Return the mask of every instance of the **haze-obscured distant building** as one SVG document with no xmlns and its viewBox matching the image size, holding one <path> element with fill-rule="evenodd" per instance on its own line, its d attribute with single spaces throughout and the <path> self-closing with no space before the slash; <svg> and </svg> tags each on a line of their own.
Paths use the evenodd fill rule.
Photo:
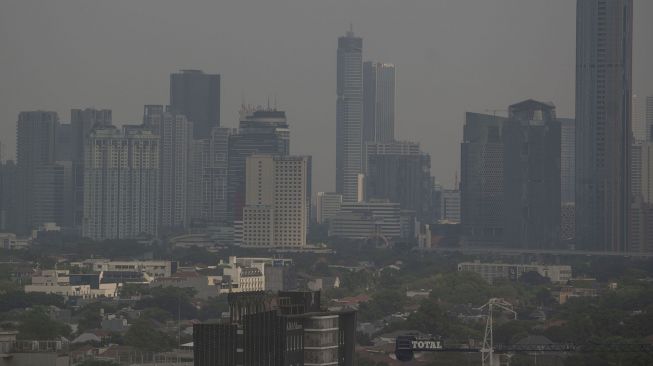
<svg viewBox="0 0 653 366">
<path fill-rule="evenodd" d="M 40 170 L 48 170 L 56 160 L 55 150 L 57 128 L 59 124 L 57 112 L 41 111 L 29 111 L 19 113 L 17 124 L 16 160 L 19 186 L 17 191 L 16 230 L 22 233 L 28 232 L 33 228 L 39 226 L 46 213 L 36 211 L 48 204 L 37 200 L 44 196 L 35 196 L 34 192 L 37 184 L 37 176 Z"/>
<path fill-rule="evenodd" d="M 228 197 L 229 211 L 232 215 L 233 220 L 241 220 L 245 203 L 245 175 L 246 161 L 249 156 L 256 154 L 266 154 L 278 156 L 285 156 L 290 154 L 290 134 L 288 122 L 284 111 L 243 108 L 238 131 L 229 136 L 228 169 Z"/>
<path fill-rule="evenodd" d="M 461 222 L 463 230 L 464 244 L 472 246 L 481 246 L 485 245 L 500 246 L 504 244 L 505 228 L 504 175 L 503 171 L 504 163 L 504 152 L 502 131 L 506 118 L 498 116 L 473 113 L 467 113 L 461 146 Z"/>
<path fill-rule="evenodd" d="M 146 106 L 144 116 L 144 126 L 148 128 L 159 137 L 159 175 L 159 227 L 164 228 L 187 228 L 190 223 L 188 208 L 189 194 L 189 174 L 191 162 L 191 149 L 193 129 L 192 124 L 184 115 L 172 113 L 163 110 L 163 106 Z"/>
<path fill-rule="evenodd" d="M 189 168 L 189 200 L 188 207 L 190 219 L 193 226 L 212 226 L 225 224 L 231 216 L 228 212 L 228 188 L 229 138 L 231 130 L 226 128 L 214 128 L 209 139 L 193 140 L 191 148 L 191 160 Z"/>
<path fill-rule="evenodd" d="M 561 141 L 560 123 L 556 117 L 554 104 L 528 100 L 509 106 L 509 119 L 505 123 L 502 133 L 504 146 L 505 230 L 504 228 L 506 246 L 536 249 L 550 249 L 560 241 L 561 195 L 560 163 Z"/>
<path fill-rule="evenodd" d="M 342 195 L 336 193 L 330 192 L 318 192 L 316 200 L 316 211 L 317 215 L 316 219 L 317 223 L 322 224 L 326 223 L 334 217 L 337 216 L 340 211 L 342 203 Z"/>
<path fill-rule="evenodd" d="M 84 205 L 83 236 L 98 240 L 135 238 L 141 235 L 157 236 L 158 230 L 159 172 L 159 137 L 150 131 L 135 129 L 120 131 L 115 128 L 101 128 L 92 132 L 88 139 L 85 156 Z"/>
<path fill-rule="evenodd" d="M 394 141 L 395 117 L 395 65 L 387 63 L 375 62 L 363 62 L 363 144 L 367 142 L 390 142 Z"/>
<path fill-rule="evenodd" d="M 16 166 L 13 161 L 9 161 L 5 162 L 0 162 L 0 231 L 14 231 L 16 227 L 16 216 L 15 218 L 17 200 L 16 195 L 18 187 L 17 182 L 18 174 Z"/>
<path fill-rule="evenodd" d="M 329 236 L 356 240 L 383 237 L 389 240 L 395 239 L 401 237 L 401 211 L 398 203 L 389 202 L 386 200 L 373 200 L 368 202 L 346 203 L 342 204 L 340 213 L 330 221 Z"/>
<path fill-rule="evenodd" d="M 338 37 L 337 66 L 336 155 L 336 192 L 343 195 L 343 203 L 356 202 L 358 197 L 358 174 L 363 173 L 363 87 L 362 54 L 363 43 L 362 38 L 354 36 L 353 30 L 349 30 L 345 37 Z"/>
<path fill-rule="evenodd" d="M 441 193 L 441 206 L 440 210 L 443 220 L 453 223 L 460 223 L 460 191 L 456 189 L 451 190 L 443 190 Z"/>
<path fill-rule="evenodd" d="M 631 200 L 630 167 L 632 136 L 631 118 L 632 82 L 633 0 L 584 0 L 577 2 L 576 45 L 576 229 L 576 243 L 581 249 L 620 252 L 629 251 L 629 221 Z"/>
<path fill-rule="evenodd" d="M 552 282 L 557 283 L 567 283 L 572 277 L 572 270 L 570 265 L 549 265 L 527 264 L 482 263 L 479 260 L 474 262 L 464 262 L 458 264 L 458 271 L 470 271 L 478 274 L 491 284 L 496 280 L 501 279 L 505 279 L 515 281 L 519 279 L 524 273 L 531 272 L 536 272 L 540 275 L 547 278 Z"/>
<path fill-rule="evenodd" d="M 429 221 L 431 214 L 431 206 L 432 180 L 430 172 L 431 163 L 430 156 L 420 150 L 419 144 L 411 142 L 393 142 L 375 143 L 366 143 L 366 153 L 365 200 L 372 200 L 386 199 L 392 202 L 399 203 L 402 209 L 414 211 L 419 221 Z"/>
<path fill-rule="evenodd" d="M 206 74 L 199 70 L 181 70 L 181 72 L 170 74 L 170 112 L 183 115 L 193 123 L 193 138 L 200 139 L 210 137 L 212 128 L 220 126 L 220 105 L 221 101 L 220 88 L 220 74 Z"/>
</svg>

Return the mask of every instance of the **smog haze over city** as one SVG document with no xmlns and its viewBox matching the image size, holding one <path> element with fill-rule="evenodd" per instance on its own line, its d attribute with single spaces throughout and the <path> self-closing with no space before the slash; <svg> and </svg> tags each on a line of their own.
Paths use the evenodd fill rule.
<svg viewBox="0 0 653 366">
<path fill-rule="evenodd" d="M 0 0 L 0 366 L 394 366 L 505 365 L 584 366 L 653 365 L 653 21 L 653 0 Z"/>
<path fill-rule="evenodd" d="M 4 2 L 0 14 L 0 77 L 3 87 L 0 91 L 0 131 L 7 156 L 13 156 L 15 119 L 20 110 L 37 109 L 56 110 L 66 120 L 69 108 L 110 108 L 118 125 L 142 120 L 142 104 L 165 104 L 168 98 L 168 75 L 178 69 L 198 69 L 222 75 L 222 121 L 225 126 L 236 127 L 241 103 L 266 105 L 268 99 L 287 111 L 292 129 L 293 153 L 313 155 L 315 162 L 314 180 L 317 190 L 333 190 L 335 154 L 332 138 L 335 134 L 335 40 L 353 24 L 355 33 L 364 39 L 364 58 L 393 63 L 397 66 L 397 137 L 420 142 L 431 157 L 435 179 L 450 187 L 459 168 L 457 153 L 466 111 L 505 110 L 507 105 L 526 97 L 555 103 L 560 116 L 574 116 L 575 0 L 468 0 L 456 1 L 436 0 L 394 1 L 390 0 L 326 1 L 283 0 L 267 1 L 114 1 L 91 3 L 84 1 L 25 1 Z M 646 19 L 653 11 L 653 2 L 635 0 L 634 48 L 634 93 L 653 94 L 652 49 L 653 25 Z"/>
</svg>

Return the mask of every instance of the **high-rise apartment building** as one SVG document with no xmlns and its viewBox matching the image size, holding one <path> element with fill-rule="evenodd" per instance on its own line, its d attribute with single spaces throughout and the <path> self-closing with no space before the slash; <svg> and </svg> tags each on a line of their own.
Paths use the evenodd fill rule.
<svg viewBox="0 0 653 366">
<path fill-rule="evenodd" d="M 243 238 L 242 245 L 249 247 L 261 247 L 268 248 L 277 247 L 294 248 L 306 246 L 308 211 L 307 199 L 309 158 L 304 156 L 288 156 L 252 155 L 247 158 L 246 165 L 246 204 L 243 210 Z"/>
<path fill-rule="evenodd" d="M 632 73 L 633 0 L 577 0 L 576 58 L 576 243 L 579 248 L 612 251 L 627 251 L 629 240 L 630 180 Z"/>
<path fill-rule="evenodd" d="M 339 214 L 342 203 L 342 195 L 336 193 L 330 192 L 318 192 L 316 199 L 316 220 L 318 224 L 323 224 L 328 222 L 328 221 Z"/>
<path fill-rule="evenodd" d="M 146 126 L 159 136 L 160 165 L 159 192 L 160 199 L 159 204 L 159 227 L 164 228 L 186 228 L 190 225 L 188 209 L 189 189 L 188 190 L 190 158 L 193 128 L 192 123 L 188 121 L 184 115 L 167 112 L 163 112 L 163 108 L 158 108 L 154 106 L 146 106 L 144 120 Z"/>
<path fill-rule="evenodd" d="M 37 174 L 40 169 L 46 169 L 55 162 L 55 156 L 56 134 L 59 121 L 57 113 L 45 111 L 20 112 L 17 123 L 17 155 L 16 153 L 18 179 L 16 221 L 18 232 L 25 233 L 44 222 L 37 222 L 38 216 L 34 212 L 41 203 L 37 202 L 37 198 L 34 194 Z"/>
<path fill-rule="evenodd" d="M 504 233 L 505 227 L 504 214 L 504 176 L 503 172 L 504 154 L 502 131 L 506 118 L 497 116 L 473 113 L 467 113 L 461 146 L 461 221 L 465 245 L 488 245 L 499 246 L 504 243 Z"/>
<path fill-rule="evenodd" d="M 241 118 L 238 131 L 229 136 L 229 146 L 228 189 L 229 194 L 228 209 L 234 220 L 241 220 L 245 201 L 245 177 L 246 159 L 250 156 L 256 154 L 264 154 L 284 156 L 290 153 L 289 126 L 284 111 L 254 109 L 250 108 L 241 110 Z"/>
<path fill-rule="evenodd" d="M 432 184 L 433 184 L 430 172 L 431 163 L 430 156 L 420 150 L 419 144 L 411 142 L 367 142 L 366 147 L 366 162 L 365 193 L 366 199 L 386 199 L 400 204 L 401 209 L 413 211 L 417 218 L 423 222 L 429 221 L 432 209 L 431 204 Z"/>
<path fill-rule="evenodd" d="M 84 203 L 84 216 L 82 230 L 84 236 L 97 240 L 134 238 L 143 235 L 158 235 L 159 171 L 159 136 L 144 128 L 127 128 L 123 131 L 113 128 L 98 128 L 89 135 L 85 152 Z"/>
<path fill-rule="evenodd" d="M 363 110 L 362 38 L 355 36 L 351 29 L 344 37 L 338 38 L 337 65 L 336 156 L 336 192 L 343 195 L 343 202 L 356 202 L 358 197 L 358 174 L 363 173 L 363 141 L 362 134 Z"/>
<path fill-rule="evenodd" d="M 556 117 L 554 104 L 528 100 L 509 106 L 509 119 L 505 122 L 502 132 L 504 148 L 504 184 L 505 242 L 507 246 L 534 249 L 550 249 L 560 241 L 561 197 L 560 161 L 561 145 L 561 134 L 560 123 Z"/>
<path fill-rule="evenodd" d="M 206 139 L 193 140 L 191 148 L 191 162 L 189 168 L 189 178 L 188 195 L 189 199 L 188 208 L 191 222 L 193 226 L 214 226 L 224 224 L 230 216 L 227 210 L 228 182 L 228 148 L 230 129 L 217 127 L 212 130 L 211 137 Z"/>
<path fill-rule="evenodd" d="M 395 65 L 387 63 L 373 62 L 363 62 L 363 142 L 390 142 L 394 140 L 395 116 Z"/>
<path fill-rule="evenodd" d="M 72 158 L 72 171 L 74 182 L 73 204 L 74 210 L 74 225 L 79 228 L 82 224 L 83 217 L 84 181 L 84 153 L 88 137 L 94 128 L 108 127 L 112 126 L 112 111 L 108 109 L 100 109 L 86 108 L 84 109 L 71 109 L 70 114 L 71 118 L 70 127 L 70 135 L 69 139 Z M 56 146 L 59 147 L 65 144 L 63 136 L 58 136 L 58 140 L 62 141 Z"/>
<path fill-rule="evenodd" d="M 170 75 L 170 106 L 171 112 L 184 115 L 187 119 L 193 123 L 193 137 L 197 139 L 210 137 L 212 128 L 220 126 L 220 74 L 206 74 L 199 70 L 182 70 L 178 73 L 174 73 Z"/>
</svg>

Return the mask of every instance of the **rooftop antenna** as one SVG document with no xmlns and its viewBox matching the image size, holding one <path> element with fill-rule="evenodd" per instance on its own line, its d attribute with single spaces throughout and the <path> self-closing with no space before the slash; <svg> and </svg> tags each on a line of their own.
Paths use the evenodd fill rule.
<svg viewBox="0 0 653 366">
<path fill-rule="evenodd" d="M 274 110 L 276 111 L 278 107 L 277 100 L 277 93 L 275 93 L 274 96 Z"/>
<path fill-rule="evenodd" d="M 270 111 L 270 98 L 268 94 L 267 99 L 267 110 Z"/>
<path fill-rule="evenodd" d="M 349 36 L 353 36 L 354 34 L 353 27 L 353 23 L 350 22 L 349 32 L 348 30 L 347 35 Z"/>
</svg>

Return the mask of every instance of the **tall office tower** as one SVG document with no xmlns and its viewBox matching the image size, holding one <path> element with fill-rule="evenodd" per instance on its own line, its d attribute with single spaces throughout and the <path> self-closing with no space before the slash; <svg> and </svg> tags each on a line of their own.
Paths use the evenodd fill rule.
<svg viewBox="0 0 653 366">
<path fill-rule="evenodd" d="M 151 106 L 146 106 L 144 116 L 146 126 L 159 136 L 160 165 L 159 192 L 160 197 L 159 206 L 159 228 L 185 228 L 189 226 L 188 202 L 188 188 L 190 157 L 193 128 L 192 123 L 188 121 L 184 115 L 167 112 L 162 112 L 163 108 L 155 108 Z"/>
<path fill-rule="evenodd" d="M 336 192 L 342 194 L 344 202 L 356 202 L 358 193 L 358 174 L 362 173 L 363 147 L 362 137 L 363 107 L 362 46 L 362 38 L 354 36 L 353 30 L 349 30 L 345 37 L 338 38 L 337 62 L 337 103 L 336 126 Z"/>
<path fill-rule="evenodd" d="M 250 155 L 246 161 L 246 205 L 243 211 L 243 245 L 249 247 L 257 247 L 270 248 L 277 247 L 294 248 L 306 246 L 307 222 L 307 206 L 306 202 L 308 182 L 307 176 L 309 158 L 304 156 L 290 156 Z"/>
<path fill-rule="evenodd" d="M 107 127 L 112 125 L 112 111 L 108 109 L 102 109 L 86 108 L 84 109 L 71 109 L 70 113 L 71 117 L 69 142 L 70 140 L 70 152 L 73 162 L 72 171 L 74 182 L 73 207 L 74 205 L 74 222 L 76 227 L 81 227 L 83 218 L 84 178 L 84 172 L 83 168 L 84 160 L 84 152 L 88 137 L 93 129 L 97 127 Z M 58 136 L 59 143 L 58 146 L 65 146 L 66 136 L 64 131 L 63 136 Z"/>
<path fill-rule="evenodd" d="M 421 151 L 418 143 L 410 142 L 392 142 L 380 143 L 368 142 L 366 146 L 367 167 L 366 176 L 366 199 L 386 199 L 392 202 L 399 203 L 402 210 L 412 210 L 420 222 L 429 222 L 432 210 L 431 204 L 432 182 L 430 171 L 431 160 L 429 155 Z"/>
<path fill-rule="evenodd" d="M 13 161 L 8 161 L 6 162 L 0 162 L 0 231 L 5 232 L 13 232 L 15 229 L 16 219 L 15 215 L 16 205 L 17 179 L 17 171 L 16 166 Z"/>
<path fill-rule="evenodd" d="M 174 73 L 170 75 L 170 104 L 171 112 L 181 114 L 187 117 L 189 121 L 193 122 L 193 138 L 197 139 L 210 137 L 212 128 L 220 126 L 220 74 L 205 74 L 199 70 L 182 70 L 178 73 Z"/>
<path fill-rule="evenodd" d="M 230 129 L 215 127 L 212 131 L 211 137 L 207 139 L 193 140 L 191 148 L 191 158 L 188 193 L 189 201 L 189 215 L 193 226 L 216 226 L 224 224 L 230 216 L 227 211 L 228 181 L 228 146 Z"/>
<path fill-rule="evenodd" d="M 245 201 L 245 170 L 247 157 L 255 154 L 288 155 L 290 150 L 289 127 L 284 111 L 243 108 L 241 112 L 241 117 L 238 132 L 233 134 L 229 138 L 228 199 L 228 210 L 234 220 L 241 220 Z"/>
<path fill-rule="evenodd" d="M 646 99 L 645 120 L 646 128 L 646 136 L 648 141 L 653 141 L 653 96 L 647 96 Z"/>
<path fill-rule="evenodd" d="M 628 223 L 630 200 L 630 172 L 631 128 L 633 0 L 577 0 L 576 83 L 576 241 L 579 248 L 612 251 L 628 251 Z"/>
<path fill-rule="evenodd" d="M 328 222 L 329 220 L 338 215 L 342 204 L 342 195 L 336 193 L 330 192 L 318 192 L 316 200 L 316 220 L 318 224 L 323 224 Z"/>
<path fill-rule="evenodd" d="M 506 118 L 497 116 L 473 113 L 467 113 L 461 146 L 461 220 L 464 244 L 473 246 L 478 245 L 488 245 L 499 246 L 503 244 L 505 224 L 504 217 L 504 176 L 503 172 L 504 154 L 502 135 L 502 131 Z"/>
<path fill-rule="evenodd" d="M 55 112 L 39 111 L 20 112 L 17 123 L 17 154 L 18 182 L 20 182 L 17 192 L 16 228 L 18 232 L 25 233 L 43 222 L 35 222 L 35 210 L 38 204 L 34 195 L 34 189 L 37 171 L 54 163 L 55 159 L 56 132 L 59 124 L 58 116 Z"/>
<path fill-rule="evenodd" d="M 431 205 L 432 209 L 431 222 L 437 222 L 443 218 L 442 207 L 443 191 L 443 187 L 439 182 L 435 181 L 432 186 L 431 195 Z"/>
<path fill-rule="evenodd" d="M 504 124 L 502 135 L 504 146 L 504 200 L 505 225 L 504 232 L 505 244 L 509 247 L 519 247 L 531 249 L 550 249 L 560 242 L 561 201 L 561 181 L 560 176 L 561 132 L 560 123 L 556 117 L 554 104 L 533 101 L 531 99 L 509 106 L 509 120 Z"/>
<path fill-rule="evenodd" d="M 88 136 L 85 154 L 84 204 L 83 235 L 96 240 L 136 238 L 141 235 L 158 235 L 159 169 L 159 137 L 146 129 L 127 129 L 120 131 L 115 128 L 104 127 L 95 130 Z"/>
<path fill-rule="evenodd" d="M 363 62 L 363 142 L 390 142 L 394 140 L 395 117 L 395 67 L 393 64 L 374 62 Z"/>
</svg>

